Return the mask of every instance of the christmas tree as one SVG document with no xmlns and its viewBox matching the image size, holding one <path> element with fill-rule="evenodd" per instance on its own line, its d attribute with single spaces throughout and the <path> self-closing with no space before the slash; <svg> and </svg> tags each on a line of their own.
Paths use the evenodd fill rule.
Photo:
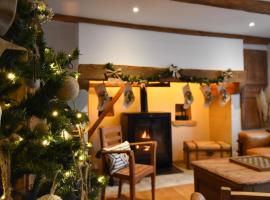
<svg viewBox="0 0 270 200">
<path fill-rule="evenodd" d="M 92 145 L 85 138 L 88 118 L 86 114 L 67 104 L 67 102 L 75 99 L 79 91 L 79 86 L 77 80 L 78 74 L 69 72 L 68 68 L 72 65 L 72 61 L 78 58 L 80 52 L 76 49 L 69 54 L 62 52 L 57 53 L 46 45 L 41 24 L 50 20 L 53 15 L 52 10 L 48 8 L 42 0 L 14 0 L 10 1 L 0 0 L 0 4 L 12 4 L 16 11 L 15 17 L 7 31 L 0 31 L 0 157 L 1 179 L 2 184 L 1 199 L 25 199 L 29 200 L 42 199 L 77 199 L 84 200 L 96 198 L 100 190 L 106 183 L 106 178 L 101 175 L 94 175 L 91 169 L 91 158 L 89 154 Z M 24 176 L 32 177 L 33 182 L 26 190 L 22 191 L 16 187 Z"/>
</svg>

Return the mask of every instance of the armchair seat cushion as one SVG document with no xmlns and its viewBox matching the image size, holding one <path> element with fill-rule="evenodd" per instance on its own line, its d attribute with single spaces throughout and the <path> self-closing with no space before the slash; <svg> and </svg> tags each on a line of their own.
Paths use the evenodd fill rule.
<svg viewBox="0 0 270 200">
<path fill-rule="evenodd" d="M 246 150 L 247 155 L 260 155 L 270 157 L 270 147 L 259 147 L 257 148 L 251 148 Z"/>
<path fill-rule="evenodd" d="M 150 165 L 140 164 L 135 164 L 135 179 L 138 180 L 139 180 L 144 177 L 154 172 L 154 166 Z M 129 172 L 129 167 L 128 167 L 121 169 L 114 173 L 113 176 L 116 177 L 121 178 L 128 179 L 130 175 Z"/>
</svg>

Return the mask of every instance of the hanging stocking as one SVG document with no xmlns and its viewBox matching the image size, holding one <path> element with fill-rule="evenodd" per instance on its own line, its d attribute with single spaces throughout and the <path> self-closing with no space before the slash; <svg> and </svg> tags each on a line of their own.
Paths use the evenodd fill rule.
<svg viewBox="0 0 270 200">
<path fill-rule="evenodd" d="M 124 93 L 124 106 L 127 108 L 134 102 L 135 98 L 132 88 L 131 84 L 129 82 L 126 86 Z"/>
<path fill-rule="evenodd" d="M 188 109 L 191 105 L 193 101 L 193 96 L 190 89 L 189 84 L 186 84 L 183 88 L 184 99 L 185 99 L 184 105 L 184 109 Z"/>
<path fill-rule="evenodd" d="M 104 84 L 101 84 L 97 86 L 96 85 L 95 90 L 97 94 L 99 103 L 98 106 L 98 111 L 103 111 L 105 108 L 106 104 L 110 101 L 110 97 L 108 95 L 106 88 Z"/>
<path fill-rule="evenodd" d="M 203 85 L 205 86 L 201 86 L 200 88 L 204 96 L 205 104 L 205 106 L 209 106 L 213 101 L 214 100 L 214 96 L 211 91 L 211 87 L 208 85 Z"/>
<path fill-rule="evenodd" d="M 230 99 L 230 95 L 227 90 L 224 84 L 220 85 L 218 85 L 218 89 L 219 93 L 220 104 L 223 106 L 227 105 L 226 104 Z"/>
</svg>

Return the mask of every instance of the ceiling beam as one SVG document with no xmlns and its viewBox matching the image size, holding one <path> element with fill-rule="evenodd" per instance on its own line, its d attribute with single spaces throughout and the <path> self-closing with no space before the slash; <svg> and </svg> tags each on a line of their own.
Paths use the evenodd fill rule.
<svg viewBox="0 0 270 200">
<path fill-rule="evenodd" d="M 265 14 L 270 15 L 270 2 L 263 1 L 257 0 L 172 0 L 174 1 L 187 3 L 198 4 L 203 5 L 216 7 L 230 9 L 238 10 L 255 13 Z"/>
<path fill-rule="evenodd" d="M 178 28 L 165 27 L 148 25 L 138 24 L 128 23 L 124 22 L 112 21 L 99 19 L 74 16 L 65 15 L 59 14 L 55 14 L 52 20 L 59 21 L 77 23 L 87 23 L 101 25 L 113 26 L 120 27 L 135 29 L 162 32 L 180 34 L 187 35 L 204 36 L 215 37 L 228 38 L 237 39 L 241 39 L 243 40 L 245 44 L 261 44 L 265 45 L 270 43 L 270 38 L 268 38 L 252 36 L 236 34 L 219 33 L 215 32 L 211 32 L 195 30 Z"/>
</svg>

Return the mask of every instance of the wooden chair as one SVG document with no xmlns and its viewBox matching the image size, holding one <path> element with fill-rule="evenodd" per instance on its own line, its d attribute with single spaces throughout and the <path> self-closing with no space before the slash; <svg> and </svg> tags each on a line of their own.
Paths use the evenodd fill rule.
<svg viewBox="0 0 270 200">
<path fill-rule="evenodd" d="M 231 189 L 227 187 L 222 187 L 221 190 L 221 196 L 220 200 L 270 200 L 270 193 L 253 192 L 235 191 L 231 191 Z"/>
<path fill-rule="evenodd" d="M 129 166 L 114 173 L 109 176 L 120 179 L 119 180 L 118 198 L 121 198 L 122 184 L 125 181 L 129 182 L 130 188 L 130 199 L 135 200 L 135 184 L 143 178 L 147 176 L 151 176 L 151 182 L 152 200 L 155 200 L 155 189 L 156 167 L 156 152 L 157 142 L 153 141 L 142 142 L 130 143 L 131 146 L 142 145 L 150 145 L 149 153 L 151 154 L 151 158 L 150 165 L 140 164 L 136 164 L 135 161 L 134 152 L 131 150 L 104 151 L 102 153 L 103 166 L 105 170 L 107 165 L 106 154 L 117 153 L 126 153 L 129 158 Z M 100 133 L 101 147 L 104 148 L 111 147 L 118 144 L 122 143 L 122 134 L 120 125 L 115 127 L 104 127 L 100 128 Z M 102 199 L 105 199 L 105 187 L 102 193 Z"/>
</svg>

